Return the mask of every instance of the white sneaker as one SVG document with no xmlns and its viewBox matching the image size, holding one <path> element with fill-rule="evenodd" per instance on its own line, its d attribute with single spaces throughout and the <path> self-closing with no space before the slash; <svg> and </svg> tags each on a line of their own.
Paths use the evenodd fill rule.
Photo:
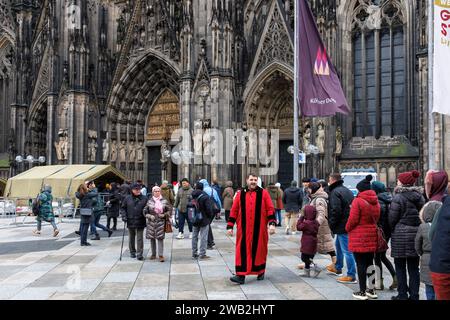
<svg viewBox="0 0 450 320">
<path fill-rule="evenodd" d="M 191 232 L 189 235 L 189 239 L 192 239 L 193 236 Z"/>
<path fill-rule="evenodd" d="M 292 234 L 292 235 L 296 235 L 297 233 L 297 231 L 293 231 Z"/>
<path fill-rule="evenodd" d="M 33 232 L 34 235 L 41 235 L 41 231 L 35 230 Z"/>
<path fill-rule="evenodd" d="M 177 236 L 176 239 L 184 239 L 184 235 L 181 231 Z"/>
</svg>

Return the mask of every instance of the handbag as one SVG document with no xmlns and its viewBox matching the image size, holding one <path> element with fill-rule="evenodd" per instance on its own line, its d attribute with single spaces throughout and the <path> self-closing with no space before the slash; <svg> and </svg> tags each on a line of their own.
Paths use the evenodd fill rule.
<svg viewBox="0 0 450 320">
<path fill-rule="evenodd" d="M 93 212 L 92 208 L 80 208 L 80 215 L 83 216 L 91 216 L 92 214 L 92 210 Z"/>
<path fill-rule="evenodd" d="M 169 219 L 165 219 L 165 225 L 164 229 L 165 233 L 171 233 L 173 232 L 172 225 L 172 224 Z"/>
<path fill-rule="evenodd" d="M 389 247 L 386 240 L 385 239 L 384 233 L 382 229 L 377 223 L 375 220 L 376 219 L 372 216 L 374 222 L 376 226 L 377 244 L 376 249 L 376 253 L 385 252 L 387 251 Z M 369 203 L 367 201 L 363 199 L 367 204 Z"/>
</svg>

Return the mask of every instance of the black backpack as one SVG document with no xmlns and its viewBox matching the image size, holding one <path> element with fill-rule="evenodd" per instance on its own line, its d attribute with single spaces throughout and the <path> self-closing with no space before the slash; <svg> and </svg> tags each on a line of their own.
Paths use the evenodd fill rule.
<svg viewBox="0 0 450 320">
<path fill-rule="evenodd" d="M 197 225 L 202 223 L 204 219 L 204 217 L 201 211 L 200 212 L 199 202 L 198 200 L 204 195 L 202 194 L 196 199 L 192 199 L 190 202 L 188 209 L 188 218 L 191 223 L 195 225 Z"/>
<path fill-rule="evenodd" d="M 41 195 L 39 195 L 33 200 L 32 205 L 32 213 L 34 216 L 38 216 L 40 211 L 40 207 L 41 203 L 39 197 Z"/>
</svg>

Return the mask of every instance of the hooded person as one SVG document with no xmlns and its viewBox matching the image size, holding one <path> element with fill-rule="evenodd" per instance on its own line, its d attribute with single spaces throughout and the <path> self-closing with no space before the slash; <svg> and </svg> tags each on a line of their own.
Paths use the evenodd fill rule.
<svg viewBox="0 0 450 320">
<path fill-rule="evenodd" d="M 161 186 L 160 185 L 161 191 L 161 193 L 162 197 L 168 201 L 171 206 L 173 206 L 175 202 L 175 199 L 174 194 L 172 189 L 169 185 L 169 183 L 167 180 L 163 180 Z"/>
<path fill-rule="evenodd" d="M 398 283 L 398 295 L 391 298 L 394 300 L 419 300 L 420 275 L 419 268 L 420 259 L 415 249 L 415 238 L 421 222 L 419 212 L 425 204 L 424 189 L 421 187 L 414 186 L 420 176 L 419 172 L 414 170 L 409 172 L 401 173 L 398 177 L 397 186 L 394 190 L 394 196 L 390 207 L 389 216 L 389 223 L 392 231 L 391 242 L 391 255 L 394 259 Z M 409 283 L 407 278 L 409 274 Z"/>
<path fill-rule="evenodd" d="M 377 225 L 380 215 L 380 206 L 377 195 L 371 188 L 372 175 L 368 175 L 363 180 L 358 183 L 356 187 L 359 192 L 352 204 L 349 217 L 345 227 L 348 234 L 349 240 L 348 248 L 353 253 L 357 265 L 357 269 L 360 291 L 353 293 L 353 297 L 361 300 L 376 299 L 377 297 L 374 288 L 367 289 L 367 281 L 368 279 L 367 270 L 373 266 L 375 253 L 377 250 Z"/>
<path fill-rule="evenodd" d="M 223 206 L 225 211 L 225 218 L 227 222 L 229 217 L 233 202 L 234 194 L 233 186 L 233 182 L 231 181 L 227 181 L 225 185 L 225 188 L 222 195 L 223 202 Z"/>
<path fill-rule="evenodd" d="M 391 236 L 391 229 L 389 223 L 389 208 L 392 201 L 392 197 L 391 193 L 387 192 L 385 185 L 381 182 L 377 181 L 373 181 L 371 185 L 372 189 L 377 195 L 380 206 L 380 217 L 378 225 L 383 231 L 384 237 L 388 244 Z M 375 288 L 377 290 L 384 290 L 384 284 L 383 271 L 382 264 L 384 264 L 387 268 L 392 277 L 393 281 L 389 288 L 391 290 L 395 290 L 397 287 L 397 279 L 395 269 L 390 260 L 387 258 L 386 251 L 384 252 L 377 252 L 375 255 L 375 265 L 379 268 L 381 277 L 377 278 Z"/>
<path fill-rule="evenodd" d="M 60 233 L 57 227 L 55 222 L 55 218 L 52 205 L 53 200 L 52 191 L 52 187 L 49 185 L 45 185 L 42 191 L 39 195 L 36 200 L 39 204 L 39 212 L 36 218 L 37 224 L 37 229 L 32 232 L 36 235 L 41 235 L 42 221 L 51 223 L 54 230 L 53 235 L 55 237 Z"/>
<path fill-rule="evenodd" d="M 281 226 L 281 214 L 280 203 L 282 203 L 282 193 L 281 189 L 277 185 L 273 183 L 269 183 L 269 185 L 266 189 L 268 192 L 271 198 L 273 205 L 275 209 L 275 214 L 277 222 L 277 226 Z"/>
<path fill-rule="evenodd" d="M 301 258 L 305 265 L 304 272 L 301 276 L 307 277 L 311 277 L 311 264 L 313 267 L 314 272 L 313 277 L 316 277 L 320 274 L 321 270 L 317 265 L 313 263 L 313 258 L 317 252 L 318 242 L 319 223 L 317 220 L 317 212 L 315 207 L 311 205 L 305 206 L 303 211 L 304 213 L 299 219 L 297 225 L 297 230 L 302 232 L 301 243 L 300 252 L 301 250 Z"/>
</svg>

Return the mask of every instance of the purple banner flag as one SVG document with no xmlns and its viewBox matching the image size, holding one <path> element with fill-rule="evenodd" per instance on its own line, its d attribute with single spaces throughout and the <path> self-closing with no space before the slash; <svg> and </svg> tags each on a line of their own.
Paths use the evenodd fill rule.
<svg viewBox="0 0 450 320">
<path fill-rule="evenodd" d="M 350 110 L 335 68 L 330 60 L 320 35 L 313 15 L 306 0 L 296 0 L 296 18 L 297 20 L 295 34 L 296 58 L 296 74 L 297 98 L 302 116 L 332 116 L 338 113 L 350 114 Z"/>
</svg>

